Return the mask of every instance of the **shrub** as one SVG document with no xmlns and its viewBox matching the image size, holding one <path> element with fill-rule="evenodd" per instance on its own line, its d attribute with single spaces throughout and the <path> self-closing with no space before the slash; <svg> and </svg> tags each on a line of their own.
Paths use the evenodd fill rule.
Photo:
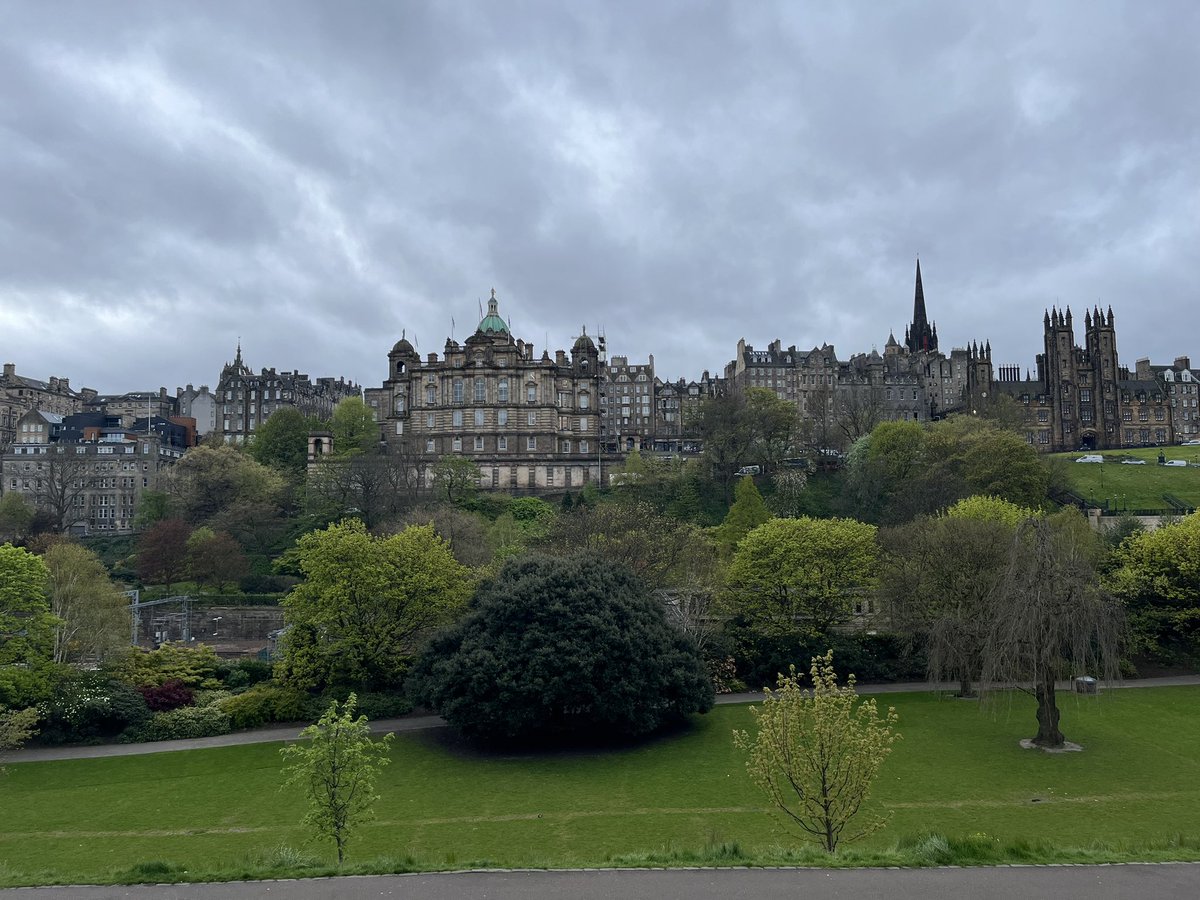
<svg viewBox="0 0 1200 900">
<path fill-rule="evenodd" d="M 413 707 L 412 701 L 402 694 L 394 693 L 371 692 L 358 695 L 357 710 L 371 720 L 394 718 L 406 715 L 412 711 Z"/>
<path fill-rule="evenodd" d="M 298 689 L 274 684 L 262 684 L 240 694 L 233 695 L 217 702 L 216 706 L 229 716 L 231 727 L 239 729 L 252 728 L 275 722 L 314 721 L 322 712 L 325 706 L 320 699 Z"/>
<path fill-rule="evenodd" d="M 129 684 L 158 686 L 176 679 L 189 688 L 213 688 L 218 686 L 217 675 L 221 667 L 221 662 L 211 647 L 203 644 L 193 646 L 177 643 L 165 643 L 155 650 L 147 652 L 134 651 L 113 668 L 114 675 Z"/>
<path fill-rule="evenodd" d="M 196 691 L 193 696 L 193 705 L 200 707 L 206 707 L 215 705 L 233 696 L 233 692 L 227 690 L 215 689 L 213 690 L 206 690 Z"/>
<path fill-rule="evenodd" d="M 139 741 L 155 741 L 198 738 L 226 734 L 231 730 L 230 717 L 217 706 L 202 707 L 189 706 L 154 714 L 150 721 L 133 732 L 129 737 Z"/>
<path fill-rule="evenodd" d="M 666 622 L 663 608 L 627 568 L 581 554 L 570 558 L 530 557 L 508 563 L 495 581 L 479 587 L 465 620 L 434 638 L 409 680 L 411 699 L 434 708 L 469 737 L 491 739 L 627 737 L 646 734 L 697 711 L 706 712 L 713 705 L 713 688 L 693 642 Z"/>
<path fill-rule="evenodd" d="M 81 673 L 62 680 L 55 690 L 53 699 L 42 707 L 42 718 L 38 740 L 43 743 L 54 744 L 90 741 L 94 742 L 112 738 L 131 728 L 137 728 L 150 718 L 151 712 L 144 698 L 138 691 L 123 683 L 89 673 Z"/>
<path fill-rule="evenodd" d="M 157 686 L 151 685 L 144 685 L 137 688 L 145 700 L 150 710 L 154 712 L 163 712 L 194 704 L 193 692 L 178 679 L 171 679 Z"/>
</svg>

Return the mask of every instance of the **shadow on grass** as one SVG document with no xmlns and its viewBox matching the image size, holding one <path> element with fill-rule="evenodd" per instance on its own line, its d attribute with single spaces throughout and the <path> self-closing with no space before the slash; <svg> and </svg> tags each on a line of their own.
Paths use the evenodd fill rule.
<svg viewBox="0 0 1200 900">
<path fill-rule="evenodd" d="M 705 729 L 709 724 L 699 716 L 692 716 L 687 719 L 661 728 L 649 734 L 635 737 L 578 731 L 569 733 L 549 732 L 520 739 L 484 740 L 465 736 L 451 725 L 411 733 L 410 739 L 423 746 L 462 759 L 525 759 L 567 758 L 645 750 L 687 737 Z"/>
</svg>

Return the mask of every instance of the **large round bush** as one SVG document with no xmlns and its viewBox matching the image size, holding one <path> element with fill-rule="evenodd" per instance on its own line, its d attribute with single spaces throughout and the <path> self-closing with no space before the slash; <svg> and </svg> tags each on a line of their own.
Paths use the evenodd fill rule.
<svg viewBox="0 0 1200 900">
<path fill-rule="evenodd" d="M 464 621 L 434 638 L 409 677 L 409 691 L 414 701 L 437 710 L 468 737 L 486 740 L 639 736 L 712 707 L 715 694 L 693 642 L 667 622 L 662 606 L 628 569 L 592 557 L 578 556 L 568 558 L 532 557 L 510 562 L 495 580 L 479 587 Z"/>
</svg>

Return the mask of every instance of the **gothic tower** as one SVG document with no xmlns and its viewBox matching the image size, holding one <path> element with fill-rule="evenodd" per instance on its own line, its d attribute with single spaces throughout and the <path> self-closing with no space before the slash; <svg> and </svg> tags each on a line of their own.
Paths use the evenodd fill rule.
<svg viewBox="0 0 1200 900">
<path fill-rule="evenodd" d="M 910 353 L 923 352 L 937 351 L 937 337 L 936 326 L 931 326 L 928 320 L 926 311 L 919 259 L 917 259 L 916 271 L 913 322 L 906 330 L 905 343 Z"/>
</svg>

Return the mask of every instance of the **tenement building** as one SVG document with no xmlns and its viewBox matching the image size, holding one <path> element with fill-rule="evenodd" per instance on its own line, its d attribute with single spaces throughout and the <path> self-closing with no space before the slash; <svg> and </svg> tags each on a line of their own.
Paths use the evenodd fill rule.
<svg viewBox="0 0 1200 900">
<path fill-rule="evenodd" d="M 1136 378 L 1142 381 L 1155 381 L 1159 383 L 1160 389 L 1169 399 L 1169 414 L 1175 439 L 1180 442 L 1200 439 L 1200 371 L 1192 368 L 1189 356 L 1175 358 L 1171 365 L 1155 365 L 1147 358 L 1139 359 L 1136 364 Z"/>
<path fill-rule="evenodd" d="M 599 479 L 612 460 L 604 460 L 598 443 L 601 431 L 598 399 L 603 375 L 596 343 L 585 332 L 578 337 L 569 354 L 562 350 L 537 354 L 533 344 L 514 337 L 498 311 L 498 302 L 493 289 L 486 315 L 463 344 L 447 339 L 442 356 L 430 352 L 424 360 L 403 335 L 388 355 L 388 377 L 381 388 L 366 390 L 367 405 L 379 411 L 382 437 L 391 453 L 410 458 L 430 484 L 433 464 L 444 455 L 459 456 L 478 464 L 482 488 L 521 491 L 575 489 Z"/>
<path fill-rule="evenodd" d="M 1026 439 L 1040 450 L 1112 449 L 1166 444 L 1175 441 L 1167 385 L 1151 371 L 1136 374 L 1119 365 L 1114 315 L 1110 306 L 1106 312 L 1098 308 L 1085 312 L 1083 348 L 1075 343 L 1072 314 L 1069 307 L 1063 312 L 1055 308 L 1044 314 L 1044 348 L 1036 359 L 1037 375 L 1021 378 L 1019 366 L 1005 365 L 993 376 L 989 347 L 983 365 L 970 368 L 970 392 L 976 403 L 985 401 L 988 396 L 1007 395 L 1024 407 Z"/>
<path fill-rule="evenodd" d="M 5 493 L 21 494 L 53 530 L 83 535 L 95 533 L 130 533 L 139 501 L 143 491 L 155 488 L 161 473 L 185 453 L 188 426 L 160 419 L 135 423 L 133 428 L 121 425 L 119 416 L 109 417 L 107 424 L 87 424 L 103 414 L 83 413 L 68 416 L 31 410 L 18 420 L 16 440 L 0 458 L 0 485 Z M 83 439 L 71 441 L 63 439 L 68 434 L 83 434 Z"/>
<path fill-rule="evenodd" d="M 307 417 L 320 420 L 328 420 L 337 404 L 348 397 L 362 397 L 361 387 L 343 378 L 321 377 L 314 381 L 297 370 L 278 372 L 273 368 L 264 368 L 258 373 L 253 372 L 243 361 L 239 342 L 234 361 L 223 366 L 216 393 L 216 430 L 222 434 L 226 442 L 240 443 L 252 437 L 258 426 L 279 408 L 293 407 Z"/>
<path fill-rule="evenodd" d="M 656 386 L 653 354 L 647 362 L 630 364 L 628 357 L 614 355 L 602 371 L 599 401 L 603 443 L 608 452 L 626 452 L 652 448 L 655 432 Z"/>
<path fill-rule="evenodd" d="M 80 411 L 85 403 L 95 395 L 95 391 L 85 388 L 81 391 L 72 390 L 68 378 L 52 377 L 43 381 L 19 375 L 14 363 L 5 363 L 0 378 L 0 449 L 9 446 L 16 438 L 16 424 L 23 414 L 34 409 L 63 416 Z"/>
</svg>

